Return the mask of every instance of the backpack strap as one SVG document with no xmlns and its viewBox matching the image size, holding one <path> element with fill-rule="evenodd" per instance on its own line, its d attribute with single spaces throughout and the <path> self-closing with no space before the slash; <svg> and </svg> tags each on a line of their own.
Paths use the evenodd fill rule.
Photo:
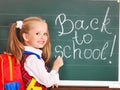
<svg viewBox="0 0 120 90">
<path fill-rule="evenodd" d="M 12 60 L 10 56 L 8 55 L 7 54 L 9 62 L 10 74 L 10 81 L 14 80 L 13 79 L 13 75 L 12 72 L 13 74 L 12 67 Z"/>
<path fill-rule="evenodd" d="M 38 59 L 41 59 L 40 55 L 37 54 L 33 52 L 28 51 L 24 51 L 23 54 L 31 54 L 37 56 Z"/>
</svg>

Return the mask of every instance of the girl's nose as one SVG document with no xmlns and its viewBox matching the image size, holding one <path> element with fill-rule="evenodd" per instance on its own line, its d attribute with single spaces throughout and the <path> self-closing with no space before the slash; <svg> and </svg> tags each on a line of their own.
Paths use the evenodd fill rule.
<svg viewBox="0 0 120 90">
<path fill-rule="evenodd" d="M 40 37 L 42 40 L 44 38 L 44 34 L 41 34 Z"/>
</svg>

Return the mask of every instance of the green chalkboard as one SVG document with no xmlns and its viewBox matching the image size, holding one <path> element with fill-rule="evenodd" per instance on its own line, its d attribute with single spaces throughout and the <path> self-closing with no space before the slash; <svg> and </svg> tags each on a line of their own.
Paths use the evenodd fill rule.
<svg viewBox="0 0 120 90">
<path fill-rule="evenodd" d="M 73 80 L 77 81 L 81 80 L 90 81 L 118 81 L 119 75 L 119 61 L 119 26 L 119 5 L 117 1 L 118 0 L 11 0 L 5 1 L 7 0 L 1 0 L 0 3 L 0 52 L 2 53 L 6 48 L 7 40 L 9 29 L 10 24 L 15 21 L 21 19 L 25 18 L 29 16 L 39 16 L 45 19 L 48 23 L 51 38 L 50 36 L 52 47 L 52 55 L 51 60 L 54 60 L 55 57 L 59 55 L 63 57 L 64 62 L 64 66 L 60 69 L 60 79 L 63 80 Z"/>
</svg>

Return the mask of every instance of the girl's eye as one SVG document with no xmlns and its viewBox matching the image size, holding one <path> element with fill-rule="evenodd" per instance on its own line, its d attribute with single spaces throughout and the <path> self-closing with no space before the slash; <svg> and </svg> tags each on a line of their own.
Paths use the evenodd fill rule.
<svg viewBox="0 0 120 90">
<path fill-rule="evenodd" d="M 47 33 L 44 33 L 44 36 L 47 36 Z"/>
<path fill-rule="evenodd" d="M 43 34 L 41 35 L 48 36 L 47 35 L 47 33 L 43 33 Z M 42 34 L 38 33 L 36 33 L 36 35 L 40 35 Z"/>
<path fill-rule="evenodd" d="M 36 33 L 36 35 L 39 35 L 39 33 Z"/>
</svg>

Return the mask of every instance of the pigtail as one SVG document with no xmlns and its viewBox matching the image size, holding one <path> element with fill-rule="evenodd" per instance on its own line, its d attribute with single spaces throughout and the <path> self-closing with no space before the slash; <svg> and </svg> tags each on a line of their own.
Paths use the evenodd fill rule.
<svg viewBox="0 0 120 90">
<path fill-rule="evenodd" d="M 17 61 L 17 63 L 19 63 L 22 57 L 22 53 L 24 49 L 23 44 L 21 43 L 19 38 L 18 38 L 20 33 L 19 32 L 21 31 L 17 31 L 18 29 L 16 27 L 16 23 L 13 23 L 11 27 L 9 33 L 8 42 L 7 46 L 8 44 L 7 48 L 7 52 L 10 53 L 16 57 Z M 18 35 L 18 33 L 19 33 L 19 34 Z"/>
</svg>

